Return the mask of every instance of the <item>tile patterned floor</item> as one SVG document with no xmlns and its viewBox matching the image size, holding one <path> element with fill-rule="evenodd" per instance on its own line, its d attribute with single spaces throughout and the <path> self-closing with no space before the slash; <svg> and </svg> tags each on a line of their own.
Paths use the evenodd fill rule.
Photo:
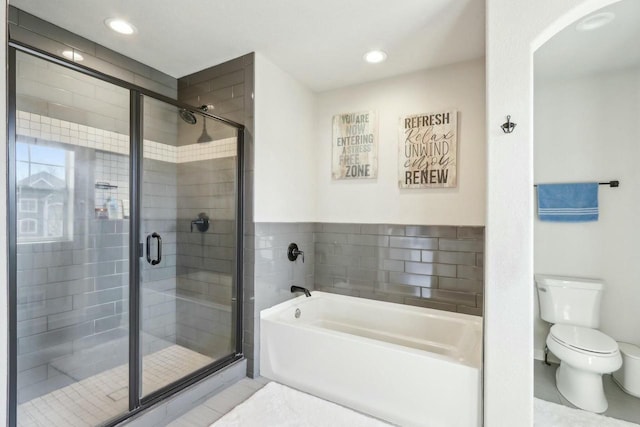
<svg viewBox="0 0 640 427">
<path fill-rule="evenodd" d="M 603 382 L 605 394 L 609 403 L 609 407 L 604 414 L 609 417 L 615 418 L 636 423 L 640 423 L 640 399 L 623 392 L 614 382 L 611 375 L 603 375 Z M 574 408 L 576 408 L 562 396 L 557 389 L 555 384 L 555 371 L 559 365 L 553 364 L 550 366 L 545 365 L 542 361 L 534 360 L 534 396 L 540 399 Z"/>
<path fill-rule="evenodd" d="M 18 427 L 85 427 L 98 425 L 125 412 L 128 406 L 128 365 L 122 365 L 28 401 L 18 406 Z M 178 345 L 173 345 L 143 357 L 143 393 L 147 394 L 184 376 L 191 372 L 211 363 L 213 359 Z"/>
<path fill-rule="evenodd" d="M 270 381 L 260 377 L 255 379 L 246 378 L 238 382 L 202 403 L 168 425 L 168 427 L 207 427 L 220 418 L 236 406 L 243 402 Z"/>
</svg>

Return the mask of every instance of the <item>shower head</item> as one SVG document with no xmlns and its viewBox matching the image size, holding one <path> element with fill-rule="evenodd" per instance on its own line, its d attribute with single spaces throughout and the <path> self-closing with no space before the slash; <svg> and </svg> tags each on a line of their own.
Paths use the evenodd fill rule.
<svg viewBox="0 0 640 427">
<path fill-rule="evenodd" d="M 207 133 L 206 124 L 206 118 L 204 118 L 203 123 L 203 129 L 202 133 L 199 138 L 198 137 L 197 143 L 204 143 L 212 141 L 214 139 Z M 213 105 L 209 106 L 210 105 L 201 105 L 200 110 L 204 112 L 208 112 L 209 109 L 213 109 Z"/>
<path fill-rule="evenodd" d="M 179 110 L 179 115 L 187 124 L 193 125 L 197 123 L 196 116 L 190 111 L 183 108 Z M 207 133 L 206 126 L 206 119 L 203 119 L 203 129 L 202 133 L 198 139 L 196 143 L 204 143 L 212 141 L 213 138 Z M 204 112 L 208 112 L 209 108 L 213 108 L 213 106 L 203 105 L 198 109 Z"/>
<path fill-rule="evenodd" d="M 185 109 L 180 109 L 179 112 L 180 117 L 187 123 L 192 125 L 196 124 L 197 120 L 194 114 L 189 111 Z"/>
<path fill-rule="evenodd" d="M 203 120 L 203 129 L 202 133 L 199 138 L 198 137 L 197 143 L 204 143 L 212 141 L 214 139 L 207 133 L 206 124 L 206 120 L 207 119 Z"/>
</svg>

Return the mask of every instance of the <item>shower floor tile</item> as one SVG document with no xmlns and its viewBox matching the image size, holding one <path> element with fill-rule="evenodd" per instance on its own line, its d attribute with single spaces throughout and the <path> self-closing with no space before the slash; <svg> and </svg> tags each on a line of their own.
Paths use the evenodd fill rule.
<svg viewBox="0 0 640 427">
<path fill-rule="evenodd" d="M 18 427 L 80 427 L 95 426 L 124 413 L 128 410 L 128 365 L 125 364 L 105 371 L 26 402 L 18 406 Z M 173 345 L 143 357 L 143 394 L 148 394 L 194 371 L 211 363 L 213 359 L 178 345 Z"/>
</svg>

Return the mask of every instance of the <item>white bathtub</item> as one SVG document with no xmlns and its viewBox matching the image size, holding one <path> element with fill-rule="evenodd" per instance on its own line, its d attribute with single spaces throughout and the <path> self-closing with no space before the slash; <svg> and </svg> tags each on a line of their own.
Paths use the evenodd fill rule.
<svg viewBox="0 0 640 427">
<path fill-rule="evenodd" d="M 260 323 L 260 375 L 273 380 L 401 426 L 442 427 L 477 427 L 481 425 L 481 373 L 482 327 L 480 317 L 313 291 L 310 298 L 302 296 L 262 311 Z"/>
</svg>

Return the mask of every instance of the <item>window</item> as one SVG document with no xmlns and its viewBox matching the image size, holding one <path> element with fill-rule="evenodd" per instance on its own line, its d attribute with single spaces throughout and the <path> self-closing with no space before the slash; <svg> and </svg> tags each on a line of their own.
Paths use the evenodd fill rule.
<svg viewBox="0 0 640 427">
<path fill-rule="evenodd" d="M 19 230 L 20 234 L 25 234 L 32 235 L 37 234 L 37 227 L 38 223 L 37 220 L 33 219 L 22 219 L 18 221 L 19 225 Z"/>
<path fill-rule="evenodd" d="M 19 212 L 24 213 L 37 213 L 37 200 L 35 199 L 22 198 L 19 202 Z"/>
<path fill-rule="evenodd" d="M 73 175 L 74 155 L 73 151 L 64 149 L 62 145 L 49 144 L 45 142 L 29 143 L 18 141 L 16 145 L 16 163 L 18 238 L 18 243 L 52 241 L 70 239 L 73 233 L 72 227 L 73 221 Z"/>
</svg>

